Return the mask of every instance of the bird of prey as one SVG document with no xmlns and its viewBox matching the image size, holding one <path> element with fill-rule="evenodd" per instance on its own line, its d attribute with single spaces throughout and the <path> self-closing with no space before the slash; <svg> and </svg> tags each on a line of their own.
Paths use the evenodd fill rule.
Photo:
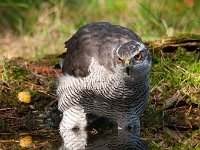
<svg viewBox="0 0 200 150">
<path fill-rule="evenodd" d="M 118 25 L 113 25 L 106 22 L 95 22 L 97 23 L 92 23 L 82 26 L 69 40 L 65 42 L 66 52 L 63 56 L 63 61 L 61 65 L 63 75 L 59 77 L 57 89 L 58 101 L 58 108 L 64 113 L 60 125 L 60 130 L 71 129 L 77 128 L 83 131 L 87 124 L 86 114 L 93 114 L 109 118 L 116 121 L 119 129 L 127 129 L 139 133 L 140 127 L 140 116 L 147 104 L 149 92 L 149 71 L 151 67 L 151 55 L 139 36 L 129 29 Z"/>
</svg>

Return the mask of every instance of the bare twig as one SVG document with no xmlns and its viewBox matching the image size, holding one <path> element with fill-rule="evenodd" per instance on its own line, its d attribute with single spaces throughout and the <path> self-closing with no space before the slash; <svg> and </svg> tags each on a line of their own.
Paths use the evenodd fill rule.
<svg viewBox="0 0 200 150">
<path fill-rule="evenodd" d="M 4 143 L 15 142 L 20 142 L 17 140 L 12 139 L 10 140 L 0 140 L 0 143 Z"/>
</svg>

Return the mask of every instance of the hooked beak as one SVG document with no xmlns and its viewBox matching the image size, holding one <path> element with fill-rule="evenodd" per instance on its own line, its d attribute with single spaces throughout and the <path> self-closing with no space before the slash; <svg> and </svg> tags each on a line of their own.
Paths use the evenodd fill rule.
<svg viewBox="0 0 200 150">
<path fill-rule="evenodd" d="M 130 74 L 130 67 L 128 65 L 126 68 L 126 72 L 129 77 Z"/>
<path fill-rule="evenodd" d="M 130 66 L 129 66 L 131 62 L 131 60 L 129 59 L 125 59 L 124 64 L 126 66 L 126 70 L 125 70 L 128 76 L 130 75 Z"/>
</svg>

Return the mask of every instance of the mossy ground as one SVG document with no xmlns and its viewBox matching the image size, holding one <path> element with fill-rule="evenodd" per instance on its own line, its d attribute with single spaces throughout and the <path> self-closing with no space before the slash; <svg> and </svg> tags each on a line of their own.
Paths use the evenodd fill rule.
<svg viewBox="0 0 200 150">
<path fill-rule="evenodd" d="M 48 123 L 48 117 L 52 118 L 52 114 L 49 114 L 49 110 L 57 105 L 56 101 L 55 92 L 55 84 L 59 71 L 54 69 L 54 65 L 58 62 L 58 58 L 55 56 L 49 56 L 46 58 L 35 60 L 28 60 L 20 58 L 9 60 L 5 60 L 1 62 L 0 95 L 0 140 L 0 149 L 22 149 L 19 144 L 19 140 L 23 137 L 30 134 L 33 138 L 34 148 L 37 149 L 57 149 L 61 142 L 58 130 L 55 130 L 51 123 L 52 120 Z M 18 93 L 22 91 L 28 91 L 31 96 L 31 103 L 27 104 L 19 101 L 18 97 Z M 54 120 L 56 119 L 61 119 L 53 117 L 55 119 L 52 121 L 57 121 L 57 126 L 60 120 Z"/>
<path fill-rule="evenodd" d="M 189 52 L 182 48 L 178 48 L 174 53 L 165 53 L 157 52 L 153 53 L 153 66 L 151 72 L 151 93 L 148 108 L 141 117 L 142 127 L 141 137 L 147 141 L 152 149 L 196 149 L 200 148 L 200 128 L 199 130 L 200 121 L 199 117 L 200 113 L 199 107 L 200 83 L 200 69 L 199 52 Z M 55 86 L 57 78 L 60 74 L 59 70 L 54 69 L 55 64 L 59 62 L 59 59 L 55 56 L 49 56 L 45 58 L 34 60 L 19 59 L 5 60 L 1 63 L 0 98 L 0 109 L 2 122 L 0 123 L 1 139 L 9 140 L 14 139 L 15 142 L 11 141 L 5 142 L 0 144 L 0 149 L 5 149 L 12 146 L 17 149 L 21 149 L 20 148 L 16 139 L 20 137 L 22 133 L 20 132 L 23 128 L 25 134 L 35 135 L 35 145 L 39 147 L 48 146 L 53 146 L 49 143 L 53 143 L 57 140 L 61 140 L 57 133 L 54 140 L 48 136 L 56 132 L 48 133 L 54 129 L 45 126 L 45 122 L 40 122 L 38 118 L 39 115 L 44 115 L 49 108 L 57 105 L 55 94 Z M 29 91 L 31 95 L 31 104 L 26 104 L 18 101 L 17 94 L 22 91 Z M 16 133 L 16 136 L 10 136 L 11 131 L 12 133 Z M 39 138 L 44 134 L 44 136 L 42 140 Z M 34 121 L 34 125 L 30 122 L 30 120 Z M 42 145 L 44 142 L 48 142 L 46 144 Z M 44 127 L 40 125 L 44 123 Z"/>
<path fill-rule="evenodd" d="M 143 123 L 143 128 L 142 137 L 144 137 L 151 143 L 152 149 L 198 149 L 200 146 L 199 139 L 200 141 L 200 117 L 199 119 L 200 111 L 199 107 L 200 105 L 200 70 L 199 51 L 189 52 L 182 48 L 178 48 L 175 52 L 167 53 L 153 53 L 153 65 L 151 75 L 151 91 L 149 105 L 142 118 Z"/>
</svg>

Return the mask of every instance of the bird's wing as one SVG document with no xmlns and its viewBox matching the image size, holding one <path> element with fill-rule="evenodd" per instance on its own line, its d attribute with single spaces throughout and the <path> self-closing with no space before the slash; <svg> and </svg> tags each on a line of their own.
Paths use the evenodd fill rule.
<svg viewBox="0 0 200 150">
<path fill-rule="evenodd" d="M 62 70 L 64 74 L 67 73 L 76 77 L 84 77 L 88 75 L 89 75 L 89 68 L 91 61 L 92 56 L 94 58 L 98 61 L 100 65 L 102 65 L 109 70 L 112 70 L 113 64 L 113 54 L 115 49 L 116 49 L 122 44 L 132 40 L 141 41 L 140 37 L 127 28 L 115 25 L 111 25 L 110 23 L 104 22 L 99 22 L 97 23 L 92 23 L 84 26 L 79 29 L 69 40 L 65 42 L 65 46 L 67 49 L 62 66 Z"/>
</svg>

